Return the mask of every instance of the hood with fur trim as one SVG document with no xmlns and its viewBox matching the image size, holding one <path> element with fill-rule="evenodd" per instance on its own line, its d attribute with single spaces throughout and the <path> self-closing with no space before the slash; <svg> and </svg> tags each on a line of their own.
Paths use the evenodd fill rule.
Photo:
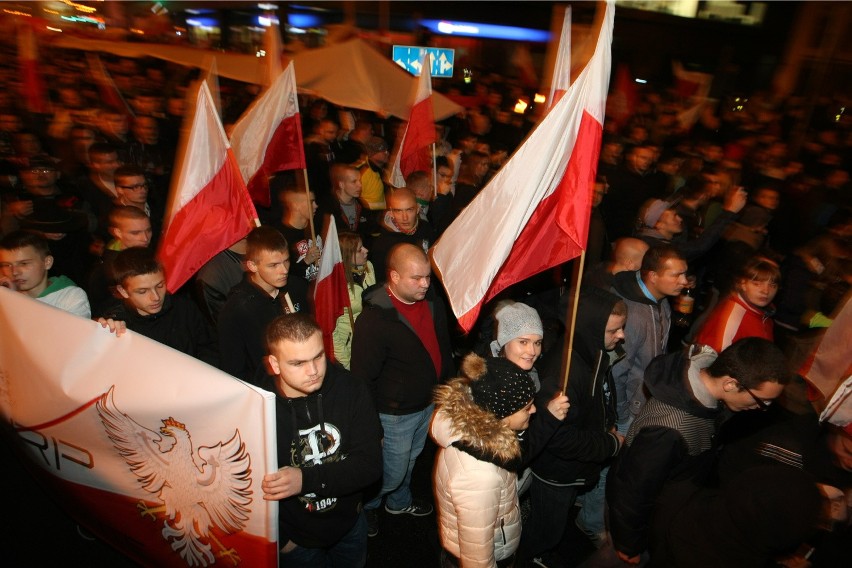
<svg viewBox="0 0 852 568">
<path fill-rule="evenodd" d="M 471 354 L 464 359 L 461 366 L 463 377 L 452 380 L 446 384 L 436 387 L 435 392 L 436 413 L 431 432 L 437 444 L 442 447 L 452 446 L 471 455 L 480 460 L 489 462 L 507 469 L 515 469 L 521 460 L 521 446 L 516 432 L 507 426 L 492 413 L 476 404 L 472 395 L 470 385 L 485 373 L 487 361 L 481 357 Z"/>
</svg>

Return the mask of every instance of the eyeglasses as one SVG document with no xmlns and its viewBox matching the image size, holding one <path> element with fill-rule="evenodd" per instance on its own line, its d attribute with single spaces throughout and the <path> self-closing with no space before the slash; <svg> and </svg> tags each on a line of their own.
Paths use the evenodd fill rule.
<svg viewBox="0 0 852 568">
<path fill-rule="evenodd" d="M 752 397 L 754 401 L 758 404 L 759 410 L 764 411 L 769 410 L 772 400 L 767 401 L 762 399 L 758 397 L 747 387 L 741 383 L 737 382 L 740 388 L 744 390 Z"/>
<path fill-rule="evenodd" d="M 33 174 L 46 174 L 55 172 L 55 170 L 50 168 L 39 168 L 35 167 L 30 169 L 26 171 L 28 171 Z"/>
<path fill-rule="evenodd" d="M 123 185 L 116 186 L 123 189 L 138 191 L 138 190 L 147 189 L 148 186 L 147 183 L 140 183 L 142 184 L 137 184 L 129 186 Z"/>
</svg>

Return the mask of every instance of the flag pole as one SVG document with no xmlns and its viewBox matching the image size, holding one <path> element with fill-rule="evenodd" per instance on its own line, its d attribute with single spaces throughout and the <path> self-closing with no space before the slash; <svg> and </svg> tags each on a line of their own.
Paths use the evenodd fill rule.
<svg viewBox="0 0 852 568">
<path fill-rule="evenodd" d="M 431 146 L 432 153 L 432 157 L 433 189 L 432 196 L 433 200 L 437 197 L 438 193 L 437 183 L 436 162 L 436 145 L 434 141 Z"/>
<path fill-rule="evenodd" d="M 307 170 L 305 167 L 303 170 L 305 185 L 306 196 L 308 204 L 309 216 L 308 214 L 311 237 L 315 245 L 317 241 L 313 219 L 313 213 L 311 203 L 309 182 Z"/>
<path fill-rule="evenodd" d="M 574 291 L 570 304 L 566 319 L 569 324 L 566 335 L 566 342 L 563 348 L 562 376 L 562 395 L 567 392 L 574 338 L 581 283 L 585 261 L 585 246 L 582 246 L 579 262 L 574 263 L 572 274 L 572 279 Z M 583 66 L 577 66 L 577 76 L 585 66 L 590 61 L 595 49 L 596 42 L 588 42 L 579 53 L 572 53 L 570 59 L 573 64 L 575 55 L 582 62 Z M 598 29 L 600 34 L 608 6 L 605 2 L 597 2 L 595 16 L 592 25 L 592 29 Z M 570 75 L 570 83 L 573 84 L 575 79 L 574 66 L 569 63 Z M 593 192 L 594 181 L 591 186 Z M 570 18 L 570 7 L 568 13 Z"/>
<path fill-rule="evenodd" d="M 573 348 L 573 344 L 578 304 L 579 303 L 580 283 L 583 271 L 585 260 L 585 248 L 580 253 L 579 262 L 574 263 L 572 274 L 572 278 L 574 291 L 570 304 L 566 319 L 569 324 L 566 336 L 566 342 L 563 349 L 562 374 L 562 386 L 561 393 L 564 395 L 567 391 Z"/>
</svg>

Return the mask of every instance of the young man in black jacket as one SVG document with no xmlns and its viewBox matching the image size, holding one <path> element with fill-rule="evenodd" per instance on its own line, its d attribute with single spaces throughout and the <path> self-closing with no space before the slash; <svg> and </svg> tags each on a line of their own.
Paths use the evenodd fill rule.
<svg viewBox="0 0 852 568">
<path fill-rule="evenodd" d="M 568 394 L 571 405 L 566 418 L 531 465 L 532 473 L 530 517 L 522 534 L 520 557 L 527 560 L 544 555 L 557 546 L 562 537 L 577 495 L 595 487 L 602 468 L 618 451 L 624 439 L 615 429 L 616 415 L 615 389 L 610 368 L 612 363 L 624 355 L 620 345 L 624 338 L 624 327 L 627 316 L 627 308 L 624 302 L 612 293 L 591 287 L 580 295 L 568 383 Z M 553 394 L 561 389 L 561 358 L 553 358 L 546 366 L 536 404 L 544 407 Z"/>
<path fill-rule="evenodd" d="M 215 336 L 197 305 L 188 297 L 170 295 L 165 286 L 165 276 L 162 265 L 157 261 L 152 250 L 145 247 L 132 247 L 119 252 L 111 264 L 111 277 L 116 283 L 117 291 L 123 300 L 103 310 L 98 321 L 103 325 L 115 330 L 117 321 L 124 322 L 126 328 L 201 360 L 213 366 L 218 366 L 218 353 Z"/>
<path fill-rule="evenodd" d="M 265 355 L 264 333 L 267 325 L 279 315 L 307 311 L 307 282 L 302 278 L 288 279 L 289 267 L 291 260 L 287 242 L 280 232 L 269 226 L 256 227 L 247 237 L 245 261 L 247 271 L 242 281 L 232 288 L 225 303 L 220 312 L 217 326 L 222 370 L 238 378 L 254 384 L 263 376 L 263 359 Z"/>
<path fill-rule="evenodd" d="M 648 536 L 657 497 L 668 482 L 699 477 L 710 469 L 714 461 L 718 429 L 729 413 L 753 409 L 766 410 L 771 402 L 780 395 L 791 374 L 781 349 L 765 339 L 752 337 L 735 342 L 719 354 L 707 347 L 696 345 L 688 350 L 656 358 L 646 370 L 644 383 L 651 396 L 628 431 L 622 452 L 609 474 L 607 481 L 607 500 L 609 505 L 612 539 L 618 558 L 630 564 L 637 564 L 648 547 Z"/>
<path fill-rule="evenodd" d="M 366 385 L 350 376 L 341 366 L 329 365 L 325 354 L 321 328 L 306 314 L 289 314 L 275 319 L 267 329 L 266 340 L 269 364 L 275 375 L 266 377 L 260 386 L 276 394 L 276 410 L 279 471 L 264 476 L 262 487 L 265 500 L 279 500 L 280 566 L 344 566 L 356 568 L 365 566 L 367 549 L 367 524 L 361 506 L 361 491 L 382 476 L 381 428 Z"/>
</svg>

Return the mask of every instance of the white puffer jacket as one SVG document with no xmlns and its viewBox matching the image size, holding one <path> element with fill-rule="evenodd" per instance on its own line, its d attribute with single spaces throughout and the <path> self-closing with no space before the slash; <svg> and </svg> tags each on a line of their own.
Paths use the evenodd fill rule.
<svg viewBox="0 0 852 568">
<path fill-rule="evenodd" d="M 516 433 L 473 402 L 467 379 L 458 379 L 436 389 L 436 413 L 431 424 L 431 435 L 440 448 L 435 462 L 434 487 L 442 546 L 459 559 L 463 568 L 496 566 L 496 562 L 512 555 L 518 547 L 521 531 L 521 517 L 516 488 L 517 474 L 497 464 L 506 464 L 520 459 L 521 451 Z M 457 442 L 469 451 L 464 451 L 452 445 Z"/>
</svg>

